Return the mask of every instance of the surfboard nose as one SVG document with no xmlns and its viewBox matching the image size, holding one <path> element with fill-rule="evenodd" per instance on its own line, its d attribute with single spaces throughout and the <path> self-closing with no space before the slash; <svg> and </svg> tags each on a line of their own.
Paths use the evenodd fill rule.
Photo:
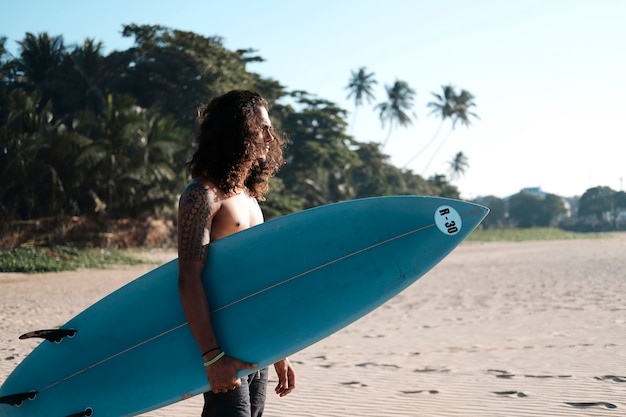
<svg viewBox="0 0 626 417">
<path fill-rule="evenodd" d="M 471 205 L 474 209 L 476 211 L 475 215 L 478 216 L 479 220 L 477 225 L 481 223 L 488 215 L 491 209 L 483 205 L 473 202 L 464 202 L 467 204 Z"/>
<path fill-rule="evenodd" d="M 484 219 L 488 216 L 490 212 L 490 208 L 480 204 L 472 202 L 471 204 L 475 207 L 478 212 L 477 215 L 479 219 L 479 220 L 476 226 L 480 225 Z"/>
</svg>

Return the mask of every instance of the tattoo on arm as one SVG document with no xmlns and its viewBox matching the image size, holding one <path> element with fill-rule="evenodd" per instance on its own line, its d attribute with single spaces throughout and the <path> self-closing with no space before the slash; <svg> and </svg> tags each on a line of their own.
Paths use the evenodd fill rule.
<svg viewBox="0 0 626 417">
<path fill-rule="evenodd" d="M 210 239 L 209 218 L 211 210 L 211 203 L 208 191 L 200 184 L 196 183 L 192 183 L 185 190 L 181 196 L 179 204 L 178 239 L 178 254 L 180 259 L 204 263 L 208 252 L 208 244 Z"/>
</svg>

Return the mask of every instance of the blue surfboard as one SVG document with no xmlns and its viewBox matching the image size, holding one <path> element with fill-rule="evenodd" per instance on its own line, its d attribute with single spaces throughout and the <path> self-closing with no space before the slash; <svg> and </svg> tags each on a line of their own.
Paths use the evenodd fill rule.
<svg viewBox="0 0 626 417">
<path fill-rule="evenodd" d="M 489 212 L 487 208 L 472 203 L 433 197 L 396 196 L 354 200 L 311 209 L 273 220 L 211 243 L 203 278 L 212 312 L 213 327 L 222 348 L 228 355 L 265 367 L 326 337 L 378 307 L 421 277 L 466 238 Z M 175 259 L 138 278 L 89 307 L 58 329 L 27 333 L 23 337 L 42 337 L 46 339 L 18 365 L 0 388 L 0 417 L 37 416 L 133 416 L 179 401 L 209 390 L 201 356 L 183 313 L 177 287 L 178 265 Z M 254 371 L 241 371 L 241 376 Z"/>
</svg>

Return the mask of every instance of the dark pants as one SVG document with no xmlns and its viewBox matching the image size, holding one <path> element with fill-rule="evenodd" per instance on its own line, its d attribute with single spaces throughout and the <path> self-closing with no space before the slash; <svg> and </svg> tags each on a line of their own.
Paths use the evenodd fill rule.
<svg viewBox="0 0 626 417">
<path fill-rule="evenodd" d="M 202 417 L 262 417 L 266 397 L 268 378 L 268 370 L 265 368 L 261 370 L 241 379 L 241 387 L 228 392 L 215 394 L 211 392 L 204 393 L 204 398 L 205 402 L 202 414 Z"/>
</svg>

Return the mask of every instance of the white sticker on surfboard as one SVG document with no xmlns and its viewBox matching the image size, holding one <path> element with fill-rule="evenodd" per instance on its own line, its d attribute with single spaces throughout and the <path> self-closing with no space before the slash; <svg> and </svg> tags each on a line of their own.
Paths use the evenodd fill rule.
<svg viewBox="0 0 626 417">
<path fill-rule="evenodd" d="M 442 205 L 436 209 L 434 217 L 435 224 L 440 231 L 446 235 L 451 236 L 455 235 L 461 230 L 462 226 L 462 221 L 461 217 L 457 211 L 453 208 L 447 205 Z"/>
</svg>

